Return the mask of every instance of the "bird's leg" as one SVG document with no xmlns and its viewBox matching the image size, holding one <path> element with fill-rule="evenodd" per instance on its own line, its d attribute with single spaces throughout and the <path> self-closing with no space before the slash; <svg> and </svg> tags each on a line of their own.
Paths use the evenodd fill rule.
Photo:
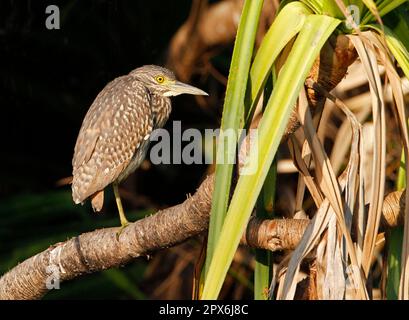
<svg viewBox="0 0 409 320">
<path fill-rule="evenodd" d="M 119 231 L 117 233 L 117 237 L 118 237 L 125 227 L 129 225 L 129 222 L 126 217 L 124 213 L 118 187 L 118 183 L 114 181 L 113 186 L 114 192 L 117 206 L 118 208 L 121 225 L 121 227 Z"/>
</svg>

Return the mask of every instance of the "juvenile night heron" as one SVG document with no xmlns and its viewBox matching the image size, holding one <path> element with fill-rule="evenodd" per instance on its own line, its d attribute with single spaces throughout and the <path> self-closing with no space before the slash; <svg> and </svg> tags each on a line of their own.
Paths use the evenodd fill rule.
<svg viewBox="0 0 409 320">
<path fill-rule="evenodd" d="M 153 130 L 163 126 L 167 120 L 171 111 L 171 102 L 169 97 L 182 94 L 207 95 L 204 91 L 176 80 L 174 74 L 167 69 L 153 65 L 146 65 L 132 71 L 127 75 L 119 77 L 110 82 L 98 95 L 85 116 L 76 143 L 72 162 L 73 168 L 72 194 L 75 204 L 83 203 L 90 196 L 94 211 L 100 211 L 103 205 L 105 188 L 112 182 L 122 228 L 129 223 L 124 213 L 118 189 L 118 184 L 139 167 L 145 157 L 148 147 L 150 136 Z"/>
</svg>

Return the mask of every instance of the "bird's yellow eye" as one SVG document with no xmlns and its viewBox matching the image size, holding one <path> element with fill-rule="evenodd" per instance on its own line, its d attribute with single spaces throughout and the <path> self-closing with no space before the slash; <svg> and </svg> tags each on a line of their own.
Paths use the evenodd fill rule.
<svg viewBox="0 0 409 320">
<path fill-rule="evenodd" d="M 165 79 L 164 78 L 163 76 L 158 76 L 157 75 L 156 80 L 158 83 L 163 83 Z"/>
</svg>

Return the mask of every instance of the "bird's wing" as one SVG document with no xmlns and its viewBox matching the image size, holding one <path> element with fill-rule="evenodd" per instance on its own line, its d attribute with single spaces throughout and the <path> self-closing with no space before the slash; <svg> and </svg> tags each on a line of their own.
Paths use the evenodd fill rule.
<svg viewBox="0 0 409 320">
<path fill-rule="evenodd" d="M 130 76 L 124 76 L 114 80 L 103 89 L 92 104 L 85 118 L 79 134 L 75 148 L 73 160 L 73 181 L 72 186 L 74 202 L 80 203 L 93 194 L 101 190 L 114 181 L 126 170 L 138 148 L 146 141 L 153 129 L 153 119 L 150 104 L 150 95 L 145 86 Z"/>
<path fill-rule="evenodd" d="M 114 90 L 117 84 L 119 84 L 121 77 L 119 77 L 108 83 L 105 87 L 97 96 L 85 116 L 80 129 L 74 150 L 74 155 L 72 160 L 73 170 L 75 172 L 77 168 L 88 162 L 94 151 L 97 140 L 99 138 L 101 130 L 101 125 L 104 121 L 104 118 L 113 114 L 112 110 L 109 105 L 109 97 Z"/>
</svg>

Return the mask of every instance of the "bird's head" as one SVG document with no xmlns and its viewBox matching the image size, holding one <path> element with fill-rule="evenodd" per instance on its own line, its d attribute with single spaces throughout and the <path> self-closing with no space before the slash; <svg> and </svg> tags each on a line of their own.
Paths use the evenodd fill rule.
<svg viewBox="0 0 409 320">
<path fill-rule="evenodd" d="M 176 80 L 176 78 L 172 71 L 162 67 L 154 65 L 146 65 L 131 71 L 131 75 L 144 83 L 152 93 L 160 95 L 167 97 L 180 95 L 181 94 L 204 95 L 209 95 L 202 90 L 195 87 Z"/>
</svg>

